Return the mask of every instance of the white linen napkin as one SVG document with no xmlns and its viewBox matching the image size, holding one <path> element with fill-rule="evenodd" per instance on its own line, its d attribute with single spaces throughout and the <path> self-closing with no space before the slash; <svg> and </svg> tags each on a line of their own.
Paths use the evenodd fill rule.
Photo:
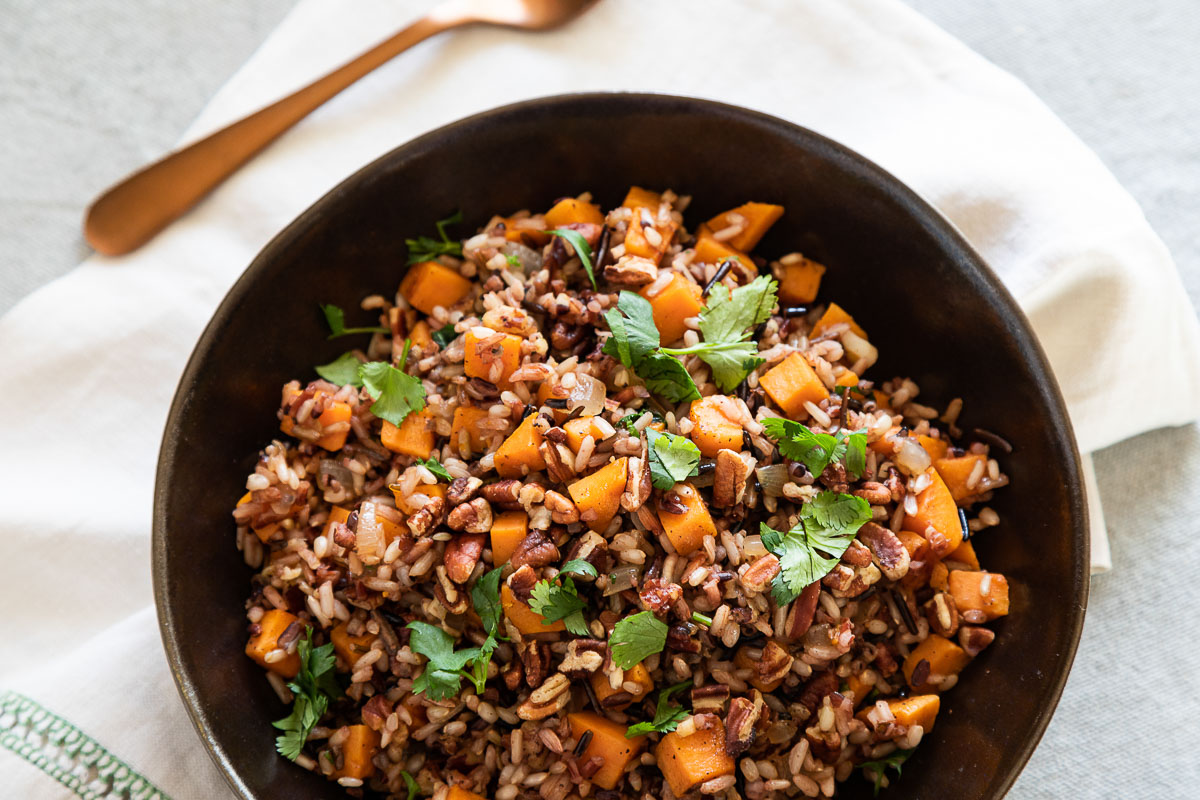
<svg viewBox="0 0 1200 800">
<path fill-rule="evenodd" d="M 1096 158 L 1025 87 L 895 0 L 844 0 L 662 3 L 604 0 L 578 22 L 548 35 L 473 28 L 429 41 L 368 77 L 307 119 L 151 244 L 126 258 L 90 258 L 78 270 L 35 293 L 0 320 L 0 418 L 8 420 L 0 477 L 5 509 L 0 524 L 5 653 L 0 668 L 0 792 L 9 797 L 53 797 L 55 780 L 86 797 L 154 797 L 154 786 L 177 798 L 218 798 L 229 793 L 193 732 L 171 682 L 155 626 L 150 583 L 150 514 L 155 462 L 168 405 L 187 357 L 214 307 L 257 251 L 290 220 L 353 170 L 420 133 L 478 110 L 533 96 L 585 90 L 645 90 L 707 97 L 754 108 L 803 124 L 855 148 L 918 190 L 961 228 L 1024 306 L 1048 353 L 1068 402 L 1082 452 L 1091 451 L 1152 428 L 1189 422 L 1200 416 L 1198 326 L 1169 256 L 1133 201 Z M 218 93 L 184 138 L 195 139 L 320 75 L 424 12 L 427 0 L 303 0 L 243 69 Z M 1110 566 L 1094 480 L 1090 480 L 1094 569 Z M 1153 383 L 1152 403 L 1141 389 Z"/>
</svg>

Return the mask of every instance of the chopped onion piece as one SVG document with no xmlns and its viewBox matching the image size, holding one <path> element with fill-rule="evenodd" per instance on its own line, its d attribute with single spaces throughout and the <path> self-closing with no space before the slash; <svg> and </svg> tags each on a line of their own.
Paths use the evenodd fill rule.
<svg viewBox="0 0 1200 800">
<path fill-rule="evenodd" d="M 766 496 L 779 497 L 783 495 L 783 486 L 791 480 L 785 463 L 779 463 L 755 469 L 762 493 Z"/>
<path fill-rule="evenodd" d="M 928 452 L 914 439 L 908 437 L 898 438 L 894 441 L 899 442 L 899 447 L 896 452 L 893 460 L 902 471 L 910 476 L 917 476 L 926 471 L 931 465 L 931 458 Z"/>
<path fill-rule="evenodd" d="M 605 387 L 603 383 L 595 378 L 587 375 L 576 373 L 576 385 L 570 389 L 567 399 L 567 409 L 571 411 L 581 407 L 584 416 L 594 416 L 599 414 L 605 409 Z"/>
<path fill-rule="evenodd" d="M 604 592 L 605 597 L 633 588 L 637 585 L 637 581 L 639 574 L 639 569 L 633 565 L 628 567 L 619 567 L 610 572 L 608 576 L 608 585 Z"/>
<path fill-rule="evenodd" d="M 385 545 L 382 527 L 377 519 L 375 503 L 367 501 L 359 506 L 356 533 L 355 551 L 364 565 L 373 565 L 380 562 Z"/>
</svg>

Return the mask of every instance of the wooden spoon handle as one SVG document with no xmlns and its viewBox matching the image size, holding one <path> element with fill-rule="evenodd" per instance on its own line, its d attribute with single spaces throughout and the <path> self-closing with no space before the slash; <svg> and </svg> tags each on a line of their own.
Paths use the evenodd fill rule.
<svg viewBox="0 0 1200 800">
<path fill-rule="evenodd" d="M 318 107 L 368 73 L 424 39 L 468 20 L 447 21 L 431 15 L 419 20 L 357 58 L 294 93 L 150 165 L 109 189 L 92 204 L 85 217 L 84 236 L 91 246 L 105 255 L 121 255 L 140 247 L 171 222 L 178 218 L 252 157 Z"/>
</svg>

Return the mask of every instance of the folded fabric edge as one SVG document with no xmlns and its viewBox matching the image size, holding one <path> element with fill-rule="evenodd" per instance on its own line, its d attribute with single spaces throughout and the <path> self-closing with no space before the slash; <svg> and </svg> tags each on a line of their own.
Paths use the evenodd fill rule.
<svg viewBox="0 0 1200 800">
<path fill-rule="evenodd" d="M 135 800 L 171 800 L 147 779 L 70 722 L 42 706 L 30 697 L 11 691 L 1 691 L 0 696 L 0 746 L 26 761 L 82 798 L 99 798 L 118 795 Z"/>
<path fill-rule="evenodd" d="M 1106 523 L 1095 473 L 1094 462 L 1091 453 L 1081 454 L 1081 462 L 1086 502 L 1088 507 L 1091 548 L 1091 575 L 1107 574 L 1112 568 L 1110 548 Z"/>
</svg>

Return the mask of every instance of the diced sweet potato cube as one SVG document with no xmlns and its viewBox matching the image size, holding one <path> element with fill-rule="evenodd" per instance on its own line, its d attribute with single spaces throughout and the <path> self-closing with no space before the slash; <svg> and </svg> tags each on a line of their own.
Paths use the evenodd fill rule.
<svg viewBox="0 0 1200 800">
<path fill-rule="evenodd" d="M 641 290 L 640 294 L 650 302 L 654 321 L 660 333 L 660 344 L 665 345 L 678 341 L 687 329 L 686 319 L 698 316 L 704 307 L 701 288 L 688 280 L 678 273 L 674 273 L 669 283 L 657 293 L 651 295 L 649 286 Z"/>
<path fill-rule="evenodd" d="M 293 652 L 274 662 L 267 661 L 267 655 L 278 648 L 277 641 L 287 628 L 294 623 L 299 622 L 298 617 L 283 609 L 271 609 L 265 612 L 259 623 L 259 632 L 250 638 L 245 648 L 245 654 L 265 668 L 285 678 L 294 678 L 300 669 L 299 653 Z"/>
<path fill-rule="evenodd" d="M 996 573 L 955 570 L 949 574 L 949 590 L 960 613 L 966 611 L 975 610 L 980 611 L 990 620 L 1007 615 L 1009 611 L 1009 589 L 1007 581 L 1003 575 Z"/>
<path fill-rule="evenodd" d="M 930 485 L 917 495 L 917 514 L 905 517 L 902 528 L 918 534 L 928 540 L 934 556 L 941 558 L 954 551 L 962 542 L 962 532 L 957 506 L 949 490 L 936 471 L 931 467 L 928 472 L 932 479 Z"/>
<path fill-rule="evenodd" d="M 534 429 L 535 414 L 530 414 L 520 423 L 516 429 L 501 445 L 494 455 L 495 468 L 500 476 L 506 478 L 521 478 L 532 472 L 545 469 L 546 463 L 538 449 L 543 440 L 542 434 Z"/>
<path fill-rule="evenodd" d="M 769 229 L 783 215 L 784 207 L 779 205 L 754 202 L 749 202 L 714 217 L 704 224 L 713 231 L 720 231 L 735 223 L 735 214 L 741 217 L 742 230 L 727 240 L 729 245 L 739 250 L 747 252 L 753 249 Z"/>
<path fill-rule="evenodd" d="M 432 497 L 445 497 L 447 488 L 445 483 L 438 482 L 433 484 L 418 483 L 412 493 L 417 493 Z M 406 514 L 412 514 L 419 510 L 417 506 L 413 505 L 410 500 L 410 496 L 397 489 L 391 490 L 398 509 Z M 384 521 L 381 516 L 379 521 Z"/>
<path fill-rule="evenodd" d="M 978 493 L 978 488 L 968 488 L 968 481 L 977 464 L 983 463 L 985 470 L 987 458 L 983 454 L 969 453 L 959 457 L 935 457 L 934 465 L 938 473 L 949 490 L 956 503 L 960 503 Z"/>
<path fill-rule="evenodd" d="M 675 222 L 653 223 L 652 212 L 635 211 L 629 223 L 624 241 L 625 254 L 647 258 L 657 263 L 670 246 L 678 226 Z M 646 233 L 652 229 L 654 234 Z"/>
<path fill-rule="evenodd" d="M 505 226 L 504 236 L 507 241 L 518 242 L 535 249 L 540 248 L 550 241 L 551 236 L 544 231 L 546 226 L 544 217 L 514 216 L 502 219 Z"/>
<path fill-rule="evenodd" d="M 343 623 L 334 627 L 330 635 L 335 651 L 346 663 L 352 669 L 357 662 L 370 648 L 372 644 L 378 637 L 372 634 L 366 633 L 354 636 L 348 633 L 347 624 Z"/>
<path fill-rule="evenodd" d="M 923 561 L 929 556 L 930 551 L 928 541 L 921 536 L 911 531 L 902 529 L 897 535 L 908 551 L 912 560 Z"/>
<path fill-rule="evenodd" d="M 903 674 L 913 690 L 918 692 L 937 691 L 938 686 L 930 683 L 928 675 L 944 677 L 958 674 L 971 659 L 958 645 L 939 635 L 931 633 L 927 638 L 911 650 L 902 667 Z M 928 661 L 928 671 L 924 673 L 924 680 L 914 684 L 913 675 L 921 661 Z"/>
<path fill-rule="evenodd" d="M 581 519 L 594 531 L 603 531 L 612 520 L 620 506 L 620 497 L 625 488 L 627 477 L 627 458 L 620 458 L 569 485 L 568 490 L 571 497 L 581 512 Z"/>
<path fill-rule="evenodd" d="M 853 387 L 857 385 L 859 376 L 851 370 L 847 369 L 842 372 L 835 380 L 835 385 L 838 386 Z"/>
<path fill-rule="evenodd" d="M 613 689 L 607 674 L 603 671 L 594 672 L 590 677 L 590 683 L 597 700 L 602 706 L 618 711 L 628 707 L 633 701 L 643 699 L 655 686 L 644 664 L 639 663 L 624 672 L 624 683 L 636 683 L 641 688 L 640 692 L 635 694 L 631 693 L 631 700 L 616 705 L 604 706 L 605 700 L 613 695 L 626 691 L 622 688 Z"/>
<path fill-rule="evenodd" d="M 918 442 L 927 452 L 933 461 L 944 458 L 950 444 L 944 439 L 936 438 L 926 435 L 920 435 L 916 437 Z M 942 478 L 945 479 L 945 474 Z"/>
<path fill-rule="evenodd" d="M 868 685 L 857 675 L 852 674 L 846 678 L 847 690 L 852 693 L 854 698 L 853 702 L 855 707 L 861 706 L 866 697 L 872 692 L 873 686 Z"/>
<path fill-rule="evenodd" d="M 869 339 L 867 334 L 844 309 L 837 304 L 831 302 L 828 308 L 822 316 L 814 325 L 809 337 L 816 337 L 832 326 L 841 323 L 848 323 L 851 331 L 865 339 Z"/>
<path fill-rule="evenodd" d="M 688 416 L 694 426 L 688 435 L 705 457 L 714 458 L 721 449 L 729 449 L 735 451 L 743 450 L 743 426 L 734 420 L 738 415 L 736 403 L 731 398 L 721 395 L 712 395 L 693 402 Z"/>
<path fill-rule="evenodd" d="M 980 563 L 977 556 L 971 541 L 963 541 L 958 548 L 945 557 L 947 560 L 960 562 L 969 566 L 974 570 L 980 570 Z"/>
<path fill-rule="evenodd" d="M 514 510 L 494 514 L 490 535 L 491 548 L 494 566 L 500 566 L 509 561 L 518 546 L 528 533 L 528 516 L 524 511 Z"/>
<path fill-rule="evenodd" d="M 582 201 L 575 198 L 565 198 L 556 203 L 544 216 L 547 228 L 554 229 L 572 224 L 587 223 L 601 225 L 605 224 L 605 217 L 598 205 Z"/>
<path fill-rule="evenodd" d="M 728 258 L 736 258 L 752 276 L 757 273 L 757 266 L 748 255 L 725 243 L 715 240 L 707 228 L 701 227 L 694 248 L 695 254 L 694 259 L 695 263 L 710 264 L 718 264 Z"/>
<path fill-rule="evenodd" d="M 591 712 L 568 713 L 572 736 L 579 740 L 587 730 L 592 733 L 591 740 L 578 758 L 582 764 L 594 757 L 601 758 L 602 766 L 591 778 L 592 783 L 610 791 L 616 787 L 631 760 L 639 754 L 645 745 L 646 736 L 639 736 L 627 739 L 624 735 L 628 727 Z"/>
<path fill-rule="evenodd" d="M 655 213 L 661 203 L 661 194 L 635 186 L 631 186 L 622 204 L 625 207 L 635 210 L 646 208 Z"/>
<path fill-rule="evenodd" d="M 905 698 L 892 698 L 887 701 L 889 707 L 897 722 L 909 727 L 920 725 L 926 733 L 933 729 L 937 715 L 940 709 L 940 696 L 936 694 L 914 695 Z"/>
<path fill-rule="evenodd" d="M 657 764 L 675 796 L 680 798 L 699 785 L 714 778 L 733 774 L 735 766 L 734 761 L 725 751 L 725 732 L 723 723 L 719 722 L 714 727 L 698 731 L 684 738 L 675 732 L 668 733 L 660 742 L 655 751 Z"/>
<path fill-rule="evenodd" d="M 549 399 L 566 399 L 569 392 L 560 385 L 555 378 L 541 383 L 537 392 L 536 399 L 539 407 L 545 406 Z M 551 408 L 549 410 L 557 423 L 561 424 L 568 420 L 570 413 L 564 409 Z"/>
<path fill-rule="evenodd" d="M 940 561 L 936 561 L 931 567 L 929 573 L 929 586 L 940 592 L 944 592 L 948 591 L 949 585 L 948 581 L 949 571 L 946 565 Z"/>
<path fill-rule="evenodd" d="M 261 527 L 250 527 L 253 531 L 264 544 L 268 542 L 280 528 L 280 523 L 269 523 Z M 237 506 L 243 505 L 251 500 L 251 492 L 246 492 L 238 501 Z"/>
<path fill-rule="evenodd" d="M 590 435 L 596 443 L 605 438 L 605 431 L 596 424 L 596 416 L 582 416 L 568 421 L 562 425 L 567 438 L 567 444 L 573 452 L 578 452 L 584 439 Z"/>
<path fill-rule="evenodd" d="M 446 800 L 487 800 L 483 796 L 467 790 L 457 785 L 452 785 L 447 792 Z"/>
<path fill-rule="evenodd" d="M 813 302 L 817 297 L 823 275 L 827 269 L 821 264 L 802 257 L 798 262 L 782 265 L 779 281 L 778 293 L 781 302 L 807 305 Z"/>
<path fill-rule="evenodd" d="M 794 353 L 761 376 L 759 382 L 770 397 L 783 411 L 790 418 L 798 420 L 808 419 L 808 412 L 804 404 L 809 401 L 818 406 L 821 401 L 829 397 L 829 393 L 814 371 L 800 353 Z"/>
<path fill-rule="evenodd" d="M 673 514 L 664 509 L 660 501 L 658 512 L 658 516 L 666 534 L 676 551 L 685 557 L 701 547 L 706 535 L 717 536 L 717 530 L 708 509 L 698 491 L 689 483 L 678 483 L 672 491 L 686 508 L 683 514 Z"/>
<path fill-rule="evenodd" d="M 476 327 L 466 332 L 464 339 L 464 372 L 469 377 L 475 377 L 492 383 L 501 388 L 509 388 L 511 385 L 507 378 L 520 366 L 522 343 L 522 338 L 513 334 L 489 333 L 490 329 L 482 327 Z"/>
<path fill-rule="evenodd" d="M 455 270 L 432 260 L 416 264 L 409 268 L 399 287 L 399 294 L 405 298 L 411 306 L 427 314 L 432 314 L 435 307 L 451 308 L 466 296 L 471 288 L 471 282 Z"/>
<path fill-rule="evenodd" d="M 420 320 L 411 327 L 409 331 L 408 336 L 414 349 L 428 350 L 434 343 L 432 336 L 432 331 L 428 323 L 424 320 Z"/>
<path fill-rule="evenodd" d="M 408 414 L 399 427 L 385 420 L 381 432 L 381 440 L 383 445 L 393 452 L 421 459 L 428 459 L 432 453 L 435 441 L 432 412 L 428 406 L 420 411 Z"/>
<path fill-rule="evenodd" d="M 352 414 L 350 405 L 340 401 L 335 401 L 319 416 L 318 421 L 323 428 L 344 422 L 344 429 L 336 432 L 326 433 L 316 440 L 317 445 L 329 451 L 335 451 L 341 449 L 345 444 L 349 431 L 349 424 Z"/>
<path fill-rule="evenodd" d="M 348 734 L 342 745 L 343 767 L 335 770 L 331 773 L 331 779 L 352 778 L 364 780 L 372 776 L 376 770 L 372 759 L 379 750 L 380 735 L 369 727 L 360 724 L 348 726 Z"/>
<path fill-rule="evenodd" d="M 488 410 L 468 405 L 461 405 L 455 410 L 450 438 L 451 448 L 456 452 L 460 452 L 462 439 L 465 432 L 469 453 L 479 453 L 485 451 L 484 434 L 477 424 L 489 416 Z"/>
<path fill-rule="evenodd" d="M 545 618 L 531 609 L 528 605 L 517 598 L 508 585 L 501 584 L 501 605 L 505 615 L 522 634 L 533 634 L 555 632 L 565 630 L 565 625 L 561 620 L 550 623 L 545 623 Z"/>
</svg>

